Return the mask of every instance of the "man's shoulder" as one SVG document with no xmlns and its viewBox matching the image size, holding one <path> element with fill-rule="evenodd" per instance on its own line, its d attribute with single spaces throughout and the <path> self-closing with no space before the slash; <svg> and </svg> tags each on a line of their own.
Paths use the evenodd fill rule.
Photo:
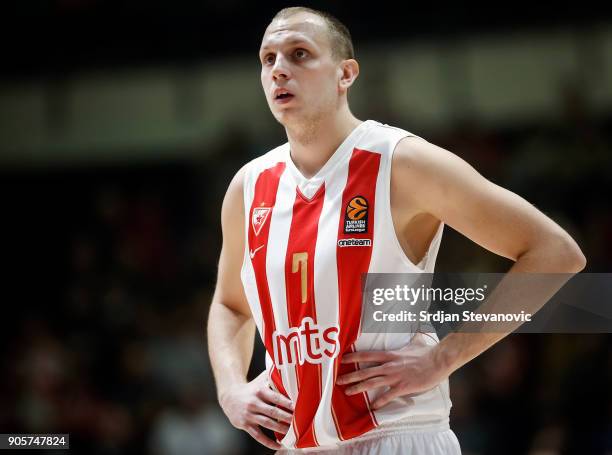
<svg viewBox="0 0 612 455">
<path fill-rule="evenodd" d="M 244 165 L 245 171 L 253 170 L 257 172 L 276 165 L 279 162 L 285 162 L 289 146 L 288 142 L 285 143 L 273 148 L 249 161 Z"/>
<path fill-rule="evenodd" d="M 453 154 L 447 150 L 430 142 L 422 137 L 415 135 L 402 137 L 397 143 L 394 154 L 394 163 L 409 166 L 419 164 L 432 164 L 440 160 L 448 160 Z"/>
<path fill-rule="evenodd" d="M 449 178 L 465 174 L 466 163 L 455 154 L 444 148 L 417 136 L 410 136 L 401 139 L 397 144 L 392 158 L 392 173 L 395 177 L 396 186 L 402 187 L 402 191 L 414 191 L 418 188 L 428 191 L 434 186 L 445 187 Z"/>
<path fill-rule="evenodd" d="M 374 120 L 372 123 L 372 130 L 377 133 L 381 134 L 398 136 L 403 138 L 404 137 L 421 137 L 416 134 L 402 127 L 395 125 L 388 124 Z"/>
<path fill-rule="evenodd" d="M 418 135 L 403 128 L 393 125 L 387 124 L 373 120 L 371 120 L 367 133 L 361 138 L 360 143 L 365 148 L 379 149 L 381 152 L 386 149 L 392 154 L 399 144 L 407 138 L 421 138 Z"/>
<path fill-rule="evenodd" d="M 254 183 L 257 176 L 265 170 L 275 166 L 280 162 L 285 162 L 288 155 L 289 143 L 284 143 L 260 155 L 255 157 L 243 165 L 234 177 L 235 184 L 242 188 L 249 182 Z"/>
</svg>

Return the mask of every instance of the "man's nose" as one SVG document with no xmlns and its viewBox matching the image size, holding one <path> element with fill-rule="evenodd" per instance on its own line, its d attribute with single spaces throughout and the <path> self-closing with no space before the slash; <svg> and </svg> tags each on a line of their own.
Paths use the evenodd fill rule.
<svg viewBox="0 0 612 455">
<path fill-rule="evenodd" d="M 291 76 L 286 59 L 282 55 L 278 54 L 276 57 L 272 71 L 272 75 L 275 80 L 279 78 L 289 79 Z"/>
</svg>

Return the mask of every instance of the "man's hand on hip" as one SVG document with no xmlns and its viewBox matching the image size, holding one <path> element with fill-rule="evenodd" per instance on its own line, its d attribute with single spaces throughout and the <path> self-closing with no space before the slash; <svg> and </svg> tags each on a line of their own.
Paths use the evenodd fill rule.
<svg viewBox="0 0 612 455">
<path fill-rule="evenodd" d="M 220 405 L 234 427 L 246 431 L 256 440 L 268 448 L 276 450 L 280 449 L 281 445 L 266 436 L 259 427 L 264 427 L 282 434 L 286 434 L 292 419 L 292 415 L 274 404 L 293 411 L 293 406 L 291 401 L 281 394 L 269 388 L 266 371 L 263 371 L 258 377 L 248 383 L 235 385 L 221 394 L 219 398 Z"/>
<path fill-rule="evenodd" d="M 341 363 L 373 362 L 375 365 L 338 377 L 337 384 L 350 385 L 344 392 L 349 395 L 361 393 L 367 390 L 383 387 L 390 387 L 387 391 L 380 395 L 371 405 L 374 410 L 382 407 L 392 400 L 398 397 L 420 393 L 433 388 L 451 374 L 437 358 L 435 345 L 428 344 L 425 338 L 426 334 L 416 333 L 408 345 L 398 350 L 390 351 L 363 351 L 344 354 Z"/>
</svg>

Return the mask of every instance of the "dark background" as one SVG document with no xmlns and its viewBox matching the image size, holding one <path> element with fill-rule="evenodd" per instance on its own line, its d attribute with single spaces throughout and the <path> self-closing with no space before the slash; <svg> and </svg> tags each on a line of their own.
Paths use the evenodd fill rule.
<svg viewBox="0 0 612 455">
<path fill-rule="evenodd" d="M 260 97 L 259 119 L 237 109 L 210 127 L 225 100 L 235 102 L 243 80 L 258 85 L 257 50 L 266 24 L 283 3 L 58 0 L 2 6 L 3 49 L 0 82 L 0 176 L 3 212 L 5 277 L 1 321 L 0 432 L 70 433 L 72 450 L 79 453 L 267 453 L 245 434 L 231 427 L 218 407 L 206 350 L 205 322 L 213 290 L 220 244 L 220 204 L 229 180 L 243 163 L 287 140 Z M 588 259 L 587 272 L 610 272 L 612 263 L 611 159 L 612 133 L 612 15 L 609 7 L 501 4 L 489 7 L 414 2 L 403 6 L 382 2 L 366 7 L 352 2 L 308 3 L 336 14 L 352 31 L 358 58 L 364 48 L 363 78 L 354 89 L 357 116 L 400 126 L 458 154 L 489 179 L 525 197 L 572 234 Z M 610 335 L 542 335 L 512 335 L 451 376 L 452 424 L 466 454 L 603 454 L 612 452 L 612 345 Z M 513 115 L 499 115 L 493 120 L 475 106 L 473 111 L 458 110 L 443 121 L 392 105 L 396 83 L 389 79 L 393 62 L 409 58 L 401 49 L 414 43 L 433 43 L 446 70 L 444 80 L 455 86 L 455 101 L 475 99 L 448 55 L 460 43 L 524 43 L 538 36 L 553 36 L 561 30 L 573 40 L 578 63 L 550 82 L 555 94 L 554 108 L 533 112 L 528 96 L 517 101 Z M 123 130 L 111 120 L 126 114 L 121 102 L 109 108 L 95 81 L 111 79 L 110 87 L 129 95 L 121 79 L 128 73 L 135 87 L 146 86 L 147 75 L 169 72 L 180 79 L 174 94 L 176 128 L 160 139 L 156 124 L 137 123 L 156 108 L 137 104 Z M 436 270 L 498 272 L 507 270 L 511 262 L 489 253 L 446 226 Z M 238 85 L 207 87 L 222 94 L 213 99 L 189 88 L 207 71 L 238 80 Z M 73 109 L 78 87 L 87 87 L 86 112 L 99 114 L 92 130 L 79 131 L 80 112 Z M 258 339 L 251 373 L 262 371 L 263 352 Z M 508 79 L 493 68 L 488 74 L 492 81 Z M 386 52 L 387 60 L 377 66 L 376 52 Z M 181 136 L 183 123 L 198 133 Z"/>
</svg>

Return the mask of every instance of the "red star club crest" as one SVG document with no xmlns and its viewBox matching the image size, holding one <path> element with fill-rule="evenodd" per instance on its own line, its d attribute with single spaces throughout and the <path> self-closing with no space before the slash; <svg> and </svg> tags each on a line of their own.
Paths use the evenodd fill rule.
<svg viewBox="0 0 612 455">
<path fill-rule="evenodd" d="M 252 216 L 252 223 L 253 229 L 256 235 L 259 234 L 263 226 L 267 220 L 270 213 L 271 209 L 270 207 L 257 207 L 259 208 L 254 208 Z"/>
</svg>

